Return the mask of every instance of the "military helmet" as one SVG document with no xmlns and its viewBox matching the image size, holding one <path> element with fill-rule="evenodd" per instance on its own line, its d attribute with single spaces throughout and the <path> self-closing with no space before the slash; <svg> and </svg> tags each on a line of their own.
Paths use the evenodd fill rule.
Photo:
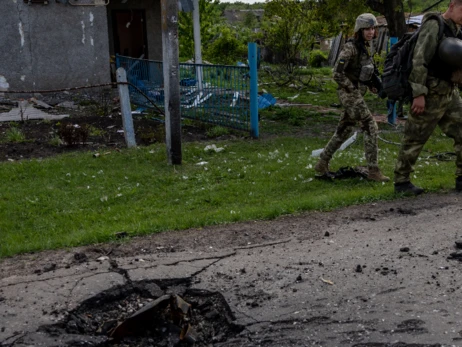
<svg viewBox="0 0 462 347">
<path fill-rule="evenodd" d="M 373 27 L 378 25 L 377 19 L 376 18 L 373 14 L 369 13 L 363 13 L 357 17 L 354 30 L 355 33 L 362 29 Z"/>
<path fill-rule="evenodd" d="M 441 41 L 439 46 L 438 53 L 442 61 L 450 66 L 454 68 L 462 68 L 462 40 L 454 37 L 448 37 Z"/>
</svg>

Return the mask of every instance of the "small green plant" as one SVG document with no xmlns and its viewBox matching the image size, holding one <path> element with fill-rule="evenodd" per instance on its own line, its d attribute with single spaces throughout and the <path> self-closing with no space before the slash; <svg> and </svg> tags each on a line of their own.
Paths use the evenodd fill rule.
<svg viewBox="0 0 462 347">
<path fill-rule="evenodd" d="M 88 127 L 89 136 L 100 137 L 105 137 L 103 136 L 107 133 L 105 131 L 94 126 L 90 125 Z"/>
<path fill-rule="evenodd" d="M 386 52 L 384 51 L 379 55 L 380 54 L 375 54 L 374 56 L 374 60 L 377 67 L 380 73 L 383 73 L 383 70 L 386 57 Z"/>
<path fill-rule="evenodd" d="M 220 126 L 213 126 L 213 127 L 208 130 L 207 129 L 206 135 L 210 138 L 216 138 L 222 136 L 231 134 L 229 128 L 227 128 Z"/>
<path fill-rule="evenodd" d="M 309 61 L 309 65 L 312 67 L 321 67 L 323 63 L 327 62 L 328 57 L 327 53 L 320 50 L 313 50 L 310 52 Z"/>
<path fill-rule="evenodd" d="M 16 143 L 25 142 L 26 140 L 25 134 L 24 134 L 22 130 L 15 126 L 11 126 L 5 133 L 5 138 L 6 142 L 12 142 Z"/>
<path fill-rule="evenodd" d="M 55 134 L 49 141 L 48 144 L 55 147 L 58 147 L 63 144 L 62 140 L 60 139 L 58 135 Z"/>
</svg>

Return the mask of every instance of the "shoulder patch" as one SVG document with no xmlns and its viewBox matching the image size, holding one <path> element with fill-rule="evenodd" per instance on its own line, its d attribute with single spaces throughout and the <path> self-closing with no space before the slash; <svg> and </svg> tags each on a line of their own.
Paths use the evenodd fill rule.
<svg viewBox="0 0 462 347">
<path fill-rule="evenodd" d="M 344 59 L 340 59 L 338 62 L 337 66 L 335 71 L 339 73 L 342 73 L 344 71 L 345 65 L 345 61 Z"/>
</svg>

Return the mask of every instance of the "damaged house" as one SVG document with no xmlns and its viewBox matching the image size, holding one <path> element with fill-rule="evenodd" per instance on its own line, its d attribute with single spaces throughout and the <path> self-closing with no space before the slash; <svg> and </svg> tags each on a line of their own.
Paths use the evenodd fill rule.
<svg viewBox="0 0 462 347">
<path fill-rule="evenodd" d="M 65 88 L 106 83 L 111 81 L 111 57 L 118 54 L 139 58 L 162 60 L 161 4 L 159 0 L 0 0 L 0 11 L 2 18 L 2 33 L 0 37 L 1 50 L 0 55 L 0 90 L 41 90 Z"/>
</svg>

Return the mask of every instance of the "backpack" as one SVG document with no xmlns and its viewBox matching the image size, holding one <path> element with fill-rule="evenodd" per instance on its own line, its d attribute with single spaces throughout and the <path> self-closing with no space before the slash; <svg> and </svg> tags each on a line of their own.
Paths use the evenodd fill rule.
<svg viewBox="0 0 462 347">
<path fill-rule="evenodd" d="M 395 101 L 408 102 L 412 101 L 412 89 L 408 81 L 409 76 L 412 70 L 412 64 L 413 54 L 420 30 L 420 27 L 416 32 L 406 34 L 395 44 L 391 47 L 390 51 L 387 55 L 384 64 L 384 68 L 382 76 L 382 84 L 383 92 L 387 95 L 388 99 Z M 439 24 L 438 42 L 442 41 L 445 26 L 441 16 L 436 14 L 428 17 L 428 19 L 437 19 Z"/>
</svg>

